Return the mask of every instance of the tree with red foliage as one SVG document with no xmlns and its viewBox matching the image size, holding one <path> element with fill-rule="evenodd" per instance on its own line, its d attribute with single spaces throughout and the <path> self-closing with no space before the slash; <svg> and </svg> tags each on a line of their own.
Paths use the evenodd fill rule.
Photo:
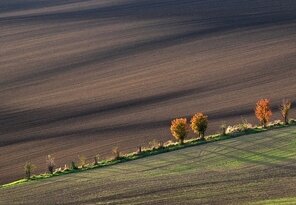
<svg viewBox="0 0 296 205">
<path fill-rule="evenodd" d="M 266 126 L 270 119 L 272 115 L 272 112 L 270 108 L 270 103 L 268 99 L 261 99 L 256 103 L 255 114 L 260 123 L 263 127 L 267 127 Z"/>
</svg>

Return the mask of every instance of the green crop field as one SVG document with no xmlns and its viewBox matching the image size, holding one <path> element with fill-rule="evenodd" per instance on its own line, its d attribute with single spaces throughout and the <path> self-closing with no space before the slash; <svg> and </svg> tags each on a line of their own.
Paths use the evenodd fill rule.
<svg viewBox="0 0 296 205">
<path fill-rule="evenodd" d="M 0 189 L 0 204 L 186 204 L 296 204 L 296 128 L 292 127 L 277 129 L 258 134 L 247 135 L 222 141 L 215 142 L 183 149 L 103 168 L 51 178 L 39 181 L 34 181 L 20 185 Z"/>
</svg>

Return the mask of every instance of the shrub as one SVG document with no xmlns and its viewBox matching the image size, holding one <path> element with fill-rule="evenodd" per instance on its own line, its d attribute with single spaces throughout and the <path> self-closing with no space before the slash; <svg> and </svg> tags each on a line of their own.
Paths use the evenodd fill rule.
<svg viewBox="0 0 296 205">
<path fill-rule="evenodd" d="M 78 168 L 73 160 L 71 163 L 71 169 L 73 170 L 77 170 Z"/>
<path fill-rule="evenodd" d="M 227 125 L 226 122 L 222 122 L 221 126 L 220 124 L 221 133 L 224 137 L 226 134 Z"/>
<path fill-rule="evenodd" d="M 207 116 L 202 113 L 197 113 L 192 117 L 191 122 L 191 127 L 194 133 L 198 134 L 200 139 L 204 139 L 205 132 L 207 128 L 208 124 L 208 116 Z"/>
<path fill-rule="evenodd" d="M 276 120 L 272 122 L 270 122 L 266 125 L 269 127 L 273 127 L 280 126 L 284 123 L 280 120 Z"/>
<path fill-rule="evenodd" d="M 158 148 L 159 149 L 165 148 L 164 147 L 164 142 L 163 141 L 159 141 Z"/>
<path fill-rule="evenodd" d="M 270 104 L 268 99 L 261 99 L 256 103 L 255 114 L 260 123 L 263 127 L 267 127 L 266 126 L 270 119 L 272 115 L 272 112 L 270 108 Z"/>
<path fill-rule="evenodd" d="M 69 171 L 70 170 L 67 164 L 65 164 L 64 167 L 63 171 Z"/>
<path fill-rule="evenodd" d="M 57 168 L 56 168 L 54 172 L 55 173 L 62 173 L 62 171 L 63 171 L 61 167 Z"/>
<path fill-rule="evenodd" d="M 280 107 L 281 116 L 282 116 L 284 124 L 287 124 L 285 125 L 289 124 L 289 120 L 288 118 L 289 112 L 291 108 L 292 103 L 291 102 L 290 100 L 286 99 L 285 98 L 282 102 L 282 103 Z"/>
<path fill-rule="evenodd" d="M 115 147 L 112 149 L 113 159 L 116 160 L 120 159 L 120 152 L 118 147 Z"/>
<path fill-rule="evenodd" d="M 296 119 L 290 119 L 289 122 L 289 124 L 296 124 Z"/>
<path fill-rule="evenodd" d="M 97 154 L 94 158 L 94 165 L 98 165 L 98 163 L 100 156 L 98 155 Z"/>
<path fill-rule="evenodd" d="M 54 159 L 51 155 L 47 155 L 46 160 L 47 167 L 50 174 L 53 174 L 55 165 Z"/>
<path fill-rule="evenodd" d="M 24 167 L 25 173 L 26 178 L 29 179 L 31 178 L 31 175 L 33 171 L 35 168 L 35 166 L 30 162 L 26 162 Z"/>
<path fill-rule="evenodd" d="M 162 141 L 158 141 L 154 139 L 155 140 L 153 140 L 149 142 L 149 146 L 152 150 L 157 149 L 163 148 L 164 147 L 164 143 Z"/>
<path fill-rule="evenodd" d="M 241 127 L 239 124 L 237 125 L 229 126 L 231 125 L 229 125 L 226 130 L 226 134 L 230 134 L 242 132 Z"/>
<path fill-rule="evenodd" d="M 252 128 L 253 127 L 251 123 L 249 123 L 246 119 L 242 118 L 242 122 L 239 124 L 237 125 L 239 126 L 241 131 L 245 132 Z"/>
<path fill-rule="evenodd" d="M 189 132 L 189 127 L 187 123 L 187 119 L 185 118 L 178 118 L 180 119 L 176 119 L 171 122 L 171 125 L 170 129 L 172 134 L 176 140 L 178 140 L 182 145 L 184 142 L 184 140 L 187 136 Z"/>
<path fill-rule="evenodd" d="M 171 145 L 176 145 L 176 143 L 170 140 L 165 142 L 164 142 L 163 146 L 166 147 L 173 146 Z"/>
<path fill-rule="evenodd" d="M 81 168 L 84 168 L 86 166 L 87 162 L 86 161 L 86 157 L 82 155 L 80 156 L 78 155 L 79 160 L 79 164 Z"/>
<path fill-rule="evenodd" d="M 247 120 L 243 119 L 241 123 L 239 124 L 234 125 L 232 126 L 228 126 L 226 130 L 226 134 L 232 134 L 244 132 L 248 131 L 248 130 L 253 128 L 252 124 L 247 122 Z"/>
</svg>

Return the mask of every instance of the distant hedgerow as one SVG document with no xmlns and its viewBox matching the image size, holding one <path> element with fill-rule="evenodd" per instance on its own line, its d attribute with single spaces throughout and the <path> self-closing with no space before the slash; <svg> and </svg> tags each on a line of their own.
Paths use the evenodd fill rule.
<svg viewBox="0 0 296 205">
<path fill-rule="evenodd" d="M 172 134 L 176 140 L 178 140 L 182 145 L 184 142 L 184 140 L 187 136 L 189 132 L 189 125 L 187 123 L 187 119 L 185 118 L 178 118 L 180 119 L 176 119 L 171 122 L 171 126 L 170 129 Z"/>
</svg>

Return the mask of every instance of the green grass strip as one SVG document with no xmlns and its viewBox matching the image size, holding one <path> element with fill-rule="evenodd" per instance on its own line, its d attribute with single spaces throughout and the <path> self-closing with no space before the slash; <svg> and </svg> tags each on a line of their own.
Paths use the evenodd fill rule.
<svg viewBox="0 0 296 205">
<path fill-rule="evenodd" d="M 233 133 L 226 135 L 217 134 L 208 136 L 206 136 L 205 140 L 193 139 L 185 140 L 183 144 L 173 143 L 163 147 L 159 148 L 149 149 L 145 149 L 140 153 L 134 153 L 136 152 L 131 153 L 121 156 L 117 159 L 113 159 L 100 161 L 97 165 L 93 165 L 93 164 L 82 167 L 75 169 L 70 169 L 54 172 L 56 173 L 50 174 L 46 173 L 38 175 L 34 175 L 29 179 L 22 179 L 5 184 L 0 187 L 1 188 L 6 188 L 15 186 L 35 181 L 37 181 L 53 177 L 62 176 L 67 174 L 74 173 L 82 172 L 88 170 L 106 167 L 121 163 L 139 159 L 151 156 L 169 152 L 200 145 L 218 141 L 226 140 L 228 139 L 246 135 L 255 134 L 263 132 L 270 130 L 278 129 L 292 126 L 296 125 L 296 121 L 292 121 L 289 125 L 285 125 L 281 124 L 272 126 L 267 128 L 257 127 L 250 129 L 248 129 L 242 132 Z"/>
</svg>

